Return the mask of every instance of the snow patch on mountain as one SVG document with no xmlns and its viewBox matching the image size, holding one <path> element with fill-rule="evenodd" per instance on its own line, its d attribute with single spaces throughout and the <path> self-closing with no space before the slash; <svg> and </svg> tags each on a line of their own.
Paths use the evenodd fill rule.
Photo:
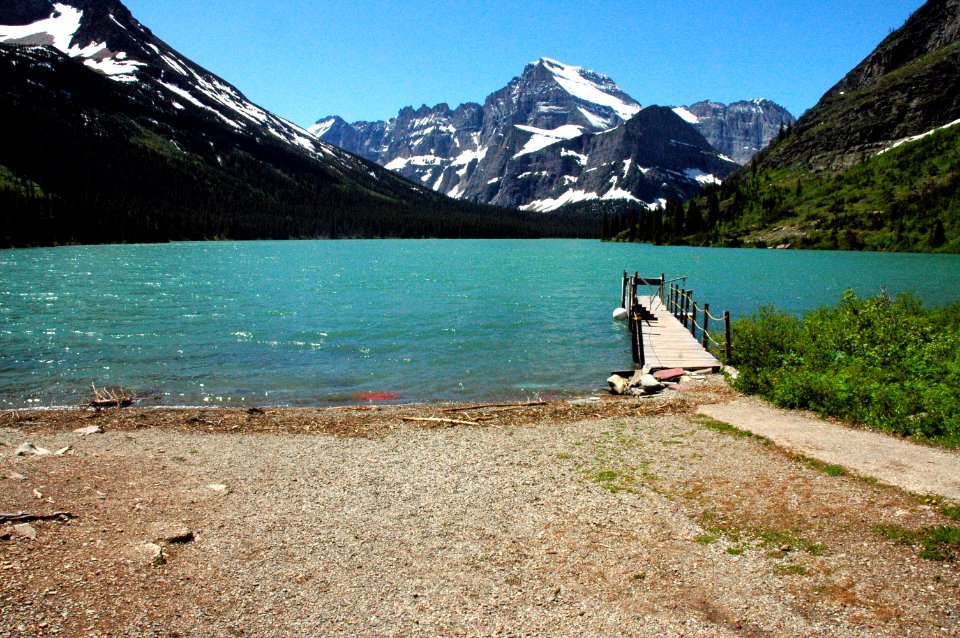
<svg viewBox="0 0 960 638">
<path fill-rule="evenodd" d="M 675 107 L 677 108 L 671 109 L 680 117 L 685 121 L 691 124 L 700 124 L 700 119 L 685 107 Z"/>
<path fill-rule="evenodd" d="M 55 12 L 48 18 L 26 25 L 0 25 L 0 41 L 7 43 L 40 44 L 52 45 L 59 50 L 70 55 L 72 38 L 80 26 L 83 12 L 73 7 L 63 4 L 54 5 Z M 79 55 L 80 48 L 75 48 L 76 54 Z"/>
<path fill-rule="evenodd" d="M 577 162 L 581 165 L 586 165 L 589 158 L 585 155 L 572 150 L 566 149 L 561 149 L 560 153 L 561 157 L 571 157 L 575 158 Z"/>
<path fill-rule="evenodd" d="M 718 185 L 722 183 L 722 181 L 714 175 L 706 173 L 698 169 L 691 169 L 693 168 L 684 170 L 684 175 L 690 180 L 705 186 L 708 185 Z"/>
<path fill-rule="evenodd" d="M 937 132 L 960 124 L 960 118 L 944 125 L 918 135 L 910 136 L 896 141 L 886 148 L 878 152 L 877 155 L 880 155 L 899 146 L 920 140 L 932 135 Z"/>
<path fill-rule="evenodd" d="M 515 128 L 533 134 L 522 149 L 512 157 L 515 159 L 521 156 L 538 151 L 551 145 L 563 140 L 572 139 L 582 134 L 583 127 L 572 125 L 566 125 L 550 130 L 542 129 L 531 126 L 521 125 L 515 125 Z"/>
<path fill-rule="evenodd" d="M 521 210 L 537 212 L 547 212 L 555 210 L 563 205 L 586 201 L 600 199 L 596 193 L 579 190 L 568 190 L 556 198 L 547 198 L 534 201 L 519 207 Z"/>
<path fill-rule="evenodd" d="M 105 42 L 93 42 L 83 47 L 72 44 L 75 34 L 80 27 L 83 16 L 83 11 L 65 4 L 56 4 L 50 17 L 27 25 L 0 25 L 0 42 L 18 44 L 50 45 L 71 57 L 83 58 L 85 65 L 117 81 L 126 82 L 136 82 L 135 74 L 138 68 L 147 64 L 129 59 L 126 52 L 110 52 Z M 111 16 L 116 24 L 120 24 Z"/>
<path fill-rule="evenodd" d="M 632 201 L 640 203 L 644 203 L 630 192 L 621 188 L 614 187 L 605 193 L 600 199 L 605 200 L 623 200 Z"/>
<path fill-rule="evenodd" d="M 444 162 L 443 158 L 434 156 L 415 156 L 406 158 L 397 158 L 383 168 L 396 171 L 404 168 L 409 165 L 418 166 L 441 166 Z"/>
<path fill-rule="evenodd" d="M 607 92 L 613 89 L 620 90 L 609 77 L 585 70 L 581 67 L 570 66 L 549 58 L 541 58 L 538 63 L 543 64 L 553 75 L 557 83 L 571 95 L 584 101 L 612 108 L 623 121 L 629 119 L 639 111 L 641 107 L 635 104 L 631 104 L 618 97 Z"/>
</svg>

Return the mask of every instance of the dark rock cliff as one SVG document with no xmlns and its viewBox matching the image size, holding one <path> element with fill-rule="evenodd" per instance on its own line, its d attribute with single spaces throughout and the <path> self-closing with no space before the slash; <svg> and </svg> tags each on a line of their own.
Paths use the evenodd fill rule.
<svg viewBox="0 0 960 638">
<path fill-rule="evenodd" d="M 764 165 L 771 167 L 798 165 L 814 171 L 841 170 L 857 164 L 900 139 L 924 133 L 960 118 L 960 0 L 930 0 L 913 14 L 902 27 L 887 37 L 875 50 L 823 96 L 816 106 L 800 118 L 791 137 L 763 159 Z"/>
</svg>

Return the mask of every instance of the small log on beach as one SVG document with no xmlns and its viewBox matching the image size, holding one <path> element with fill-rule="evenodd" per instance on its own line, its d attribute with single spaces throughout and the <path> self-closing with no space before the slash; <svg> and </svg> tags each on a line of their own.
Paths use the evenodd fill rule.
<svg viewBox="0 0 960 638">
<path fill-rule="evenodd" d="M 481 424 L 475 421 L 469 421 L 453 419 L 429 417 L 402 417 L 402 421 L 425 422 L 444 423 L 446 424 L 457 425 L 480 426 Z"/>
<path fill-rule="evenodd" d="M 0 523 L 21 523 L 45 520 L 59 520 L 66 521 L 75 517 L 70 513 L 64 511 L 62 512 L 56 512 L 52 514 L 35 514 L 13 513 L 0 513 Z"/>
<path fill-rule="evenodd" d="M 88 406 L 98 410 L 110 407 L 116 407 L 120 408 L 132 405 L 134 398 L 131 394 L 122 388 L 114 389 L 105 388 L 99 389 L 93 384 L 91 385 L 94 395 L 94 399 L 89 402 Z"/>
</svg>

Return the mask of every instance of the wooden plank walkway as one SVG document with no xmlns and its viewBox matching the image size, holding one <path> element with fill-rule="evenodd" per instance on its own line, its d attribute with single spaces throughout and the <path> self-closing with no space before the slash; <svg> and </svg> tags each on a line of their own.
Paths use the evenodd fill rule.
<svg viewBox="0 0 960 638">
<path fill-rule="evenodd" d="M 721 366 L 720 361 L 702 346 L 682 323 L 669 312 L 659 297 L 655 295 L 638 297 L 640 304 L 656 317 L 656 321 L 642 321 L 642 328 L 644 361 L 654 369 L 671 368 L 682 368 L 690 370 L 711 368 L 718 371 Z"/>
</svg>

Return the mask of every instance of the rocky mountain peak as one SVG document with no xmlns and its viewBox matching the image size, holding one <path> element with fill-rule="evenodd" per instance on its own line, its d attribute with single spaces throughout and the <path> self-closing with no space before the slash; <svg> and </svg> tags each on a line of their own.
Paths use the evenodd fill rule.
<svg viewBox="0 0 960 638">
<path fill-rule="evenodd" d="M 889 34 L 872 53 L 845 76 L 828 94 L 833 93 L 856 91 L 876 84 L 882 77 L 903 67 L 923 56 L 956 41 L 960 36 L 960 0 L 929 0 L 914 13 L 901 28 Z"/>
<path fill-rule="evenodd" d="M 926 133 L 960 119 L 960 0 L 928 0 L 898 29 L 885 38 L 878 47 L 823 96 L 820 101 L 797 122 L 793 135 L 763 158 L 764 164 L 771 168 L 796 165 L 815 171 L 841 171 L 858 164 L 901 141 Z"/>
<path fill-rule="evenodd" d="M 703 184 L 718 182 L 737 166 L 710 146 L 730 147 L 729 156 L 745 161 L 779 131 L 781 121 L 793 122 L 791 115 L 767 99 L 726 105 L 708 101 L 692 107 L 703 119 L 686 108 L 643 107 L 606 75 L 544 56 L 526 65 L 520 74 L 486 98 L 483 104 L 468 103 L 451 110 L 447 104 L 405 108 L 385 123 L 358 122 L 348 125 L 338 118 L 322 118 L 312 129 L 324 140 L 384 165 L 413 181 L 457 198 L 540 211 L 552 210 L 565 204 L 594 199 L 624 199 L 657 206 L 662 198 L 693 196 Z"/>
<path fill-rule="evenodd" d="M 757 152 L 766 147 L 782 128 L 788 127 L 795 123 L 795 119 L 785 108 L 767 99 L 762 98 L 746 101 L 739 101 L 727 105 L 712 101 L 701 101 L 689 106 L 675 108 L 674 112 L 697 129 L 714 148 L 741 165 L 747 163 Z"/>
</svg>

